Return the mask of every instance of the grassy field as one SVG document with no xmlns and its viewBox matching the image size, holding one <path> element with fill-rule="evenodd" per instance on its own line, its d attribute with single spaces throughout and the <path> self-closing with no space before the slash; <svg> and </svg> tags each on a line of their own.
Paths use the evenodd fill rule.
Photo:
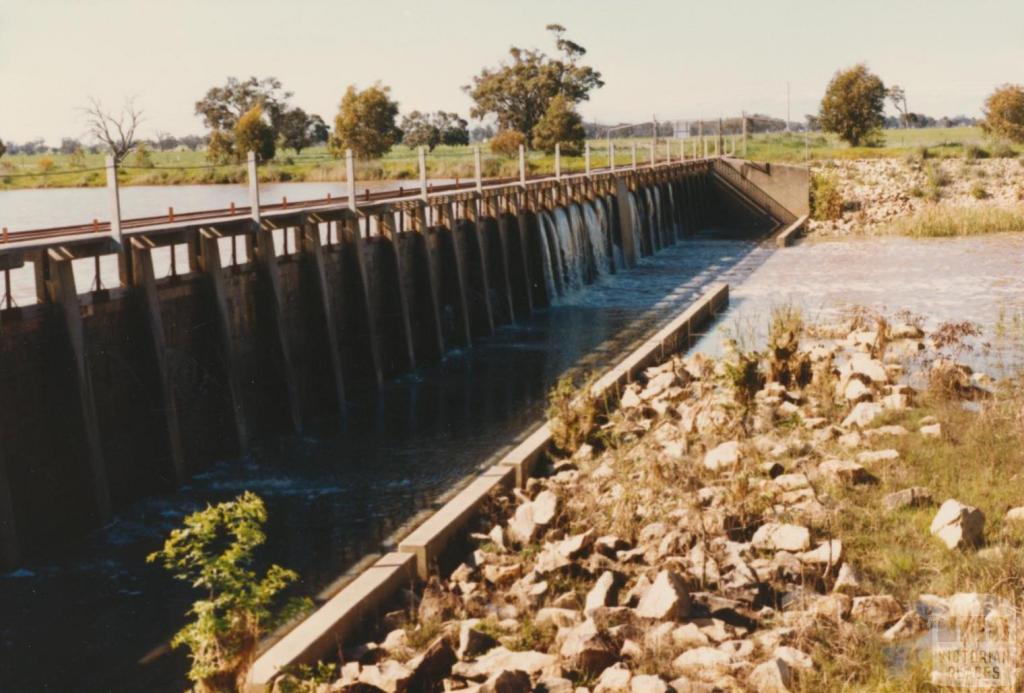
<svg viewBox="0 0 1024 693">
<path fill-rule="evenodd" d="M 812 134 L 806 141 L 802 133 L 755 135 L 748 139 L 746 158 L 763 161 L 796 162 L 846 158 L 872 158 L 902 156 L 926 147 L 934 157 L 963 156 L 969 147 L 990 147 L 979 127 L 884 130 L 881 147 L 850 147 L 831 136 Z M 85 187 L 106 185 L 101 154 L 70 155 L 46 154 L 42 155 L 6 155 L 0 159 L 0 189 L 52 187 Z M 123 185 L 163 185 L 243 182 L 246 167 L 236 164 L 211 166 L 203 151 L 151 152 L 146 158 L 131 154 L 122 165 L 120 179 Z M 330 157 L 324 146 L 296 152 L 282 151 L 272 162 L 259 168 L 262 181 L 345 181 L 345 162 Z M 357 163 L 358 180 L 418 179 L 416 151 L 399 145 L 382 158 Z M 439 147 L 428 155 L 428 173 L 431 178 L 469 178 L 474 175 L 473 150 L 469 147 Z M 483 172 L 486 177 L 518 175 L 518 158 L 491 154 L 484 145 Z M 637 144 L 640 164 L 650 160 L 650 138 L 616 139 L 616 166 L 631 164 L 631 144 Z M 554 156 L 541 152 L 529 152 L 527 162 L 530 174 L 554 173 Z M 608 166 L 608 147 L 604 139 L 592 141 L 592 166 Z M 584 171 L 584 157 L 562 157 L 562 172 L 568 173 Z M 667 153 L 664 139 L 658 145 L 658 159 L 663 161 Z M 671 141 L 673 157 L 680 156 L 680 141 Z M 737 136 L 735 143 L 737 155 L 744 155 L 742 143 Z M 693 140 L 685 142 L 687 156 L 693 156 Z M 713 152 L 713 137 L 708 144 Z"/>
</svg>

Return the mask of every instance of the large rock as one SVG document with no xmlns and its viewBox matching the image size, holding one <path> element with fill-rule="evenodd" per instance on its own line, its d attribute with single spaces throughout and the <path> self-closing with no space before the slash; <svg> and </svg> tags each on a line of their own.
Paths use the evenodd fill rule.
<svg viewBox="0 0 1024 693">
<path fill-rule="evenodd" d="M 614 573 L 610 571 L 604 571 L 587 594 L 585 602 L 584 613 L 588 616 L 592 614 L 597 608 L 612 605 L 612 595 L 616 582 L 616 577 Z"/>
<path fill-rule="evenodd" d="M 792 669 L 786 661 L 776 656 L 755 667 L 748 677 L 748 683 L 751 689 L 757 693 L 789 693 L 793 680 L 793 674 Z"/>
<path fill-rule="evenodd" d="M 734 440 L 727 442 L 721 444 L 706 453 L 703 462 L 704 466 L 709 470 L 716 471 L 732 468 L 736 466 L 741 458 L 739 442 Z"/>
<path fill-rule="evenodd" d="M 452 668 L 452 673 L 468 679 L 485 680 L 497 672 L 507 670 L 512 671 L 521 670 L 532 676 L 539 673 L 546 668 L 556 663 L 557 659 L 554 655 L 535 651 L 511 651 L 503 647 L 496 647 L 473 662 L 458 662 Z"/>
<path fill-rule="evenodd" d="M 669 693 L 668 685 L 658 676 L 650 675 L 639 675 L 633 677 L 630 683 L 630 693 Z"/>
<path fill-rule="evenodd" d="M 534 539 L 538 530 L 538 526 L 534 518 L 534 510 L 532 502 L 525 502 L 518 506 L 512 518 L 509 522 L 507 527 L 509 537 L 522 544 L 530 544 Z"/>
<path fill-rule="evenodd" d="M 899 620 L 905 612 L 897 600 L 890 595 L 873 595 L 854 598 L 851 613 L 851 618 L 874 626 L 886 628 Z"/>
<path fill-rule="evenodd" d="M 409 684 L 413 673 L 410 668 L 393 660 L 386 660 L 378 665 L 371 665 L 362 667 L 359 673 L 358 682 L 367 686 L 371 686 L 387 693 L 402 693 L 413 690 Z"/>
<path fill-rule="evenodd" d="M 798 525 L 769 522 L 761 526 L 755 533 L 751 541 L 752 546 L 756 549 L 776 551 L 780 550 L 792 552 L 799 552 L 806 551 L 810 545 L 810 531 L 805 527 Z"/>
<path fill-rule="evenodd" d="M 866 465 L 895 460 L 899 458 L 899 452 L 893 449 L 886 449 L 882 450 L 876 450 L 860 452 L 857 456 L 857 462 Z"/>
<path fill-rule="evenodd" d="M 488 651 L 498 644 L 493 637 L 477 629 L 480 619 L 470 619 L 462 622 L 459 633 L 459 643 L 456 655 L 461 660 L 466 660 Z"/>
<path fill-rule="evenodd" d="M 601 674 L 594 689 L 594 693 L 629 693 L 632 676 L 631 671 L 620 663 L 605 669 Z"/>
<path fill-rule="evenodd" d="M 940 507 L 930 526 L 930 532 L 944 542 L 948 548 L 953 549 L 969 546 L 976 546 L 982 543 L 985 519 L 982 511 L 975 507 L 966 505 L 954 499 L 948 499 Z"/>
<path fill-rule="evenodd" d="M 521 670 L 502 670 L 489 678 L 479 689 L 479 693 L 530 693 L 533 689 L 530 676 L 525 672 Z"/>
<path fill-rule="evenodd" d="M 676 620 L 687 617 L 691 608 L 690 596 L 684 580 L 672 571 L 662 570 L 640 600 L 636 608 L 636 614 L 641 617 L 662 620 Z"/>
<path fill-rule="evenodd" d="M 889 377 L 884 365 L 879 361 L 866 354 L 858 353 L 853 356 L 849 362 L 849 367 L 852 374 L 861 376 L 874 383 L 879 384 L 885 384 L 889 382 Z"/>
<path fill-rule="evenodd" d="M 883 413 L 883 407 L 877 403 L 869 402 L 859 402 L 853 409 L 847 417 L 843 420 L 842 425 L 845 428 L 857 427 L 858 428 L 866 428 L 879 416 Z"/>
<path fill-rule="evenodd" d="M 852 461 L 835 459 L 828 459 L 818 465 L 818 472 L 822 475 L 837 483 L 844 484 L 855 484 L 866 483 L 872 480 L 872 477 L 862 465 Z"/>
<path fill-rule="evenodd" d="M 559 653 L 569 668 L 577 671 L 596 674 L 618 661 L 618 654 L 619 648 L 608 634 L 599 630 L 594 621 L 588 620 L 568 631 L 560 648 Z"/>
<path fill-rule="evenodd" d="M 698 672 L 703 673 L 711 671 L 727 671 L 732 661 L 731 655 L 716 648 L 710 647 L 699 647 L 685 651 L 673 661 L 673 668 L 680 673 Z"/>
<path fill-rule="evenodd" d="M 450 674 L 454 665 L 457 661 L 456 653 L 448 636 L 442 635 L 435 639 L 422 654 L 407 662 L 407 666 L 413 671 L 409 681 L 409 691 L 426 691 L 436 689 L 442 680 Z"/>
<path fill-rule="evenodd" d="M 887 511 L 892 512 L 910 507 L 921 507 L 932 504 L 932 497 L 930 491 L 924 487 L 908 487 L 908 488 L 888 494 L 882 498 L 882 505 Z"/>
</svg>

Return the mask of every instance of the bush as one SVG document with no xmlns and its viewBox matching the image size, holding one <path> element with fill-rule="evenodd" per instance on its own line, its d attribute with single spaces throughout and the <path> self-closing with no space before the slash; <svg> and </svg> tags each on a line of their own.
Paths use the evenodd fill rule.
<svg viewBox="0 0 1024 693">
<path fill-rule="evenodd" d="M 812 217 L 817 220 L 838 220 L 842 217 L 843 201 L 838 186 L 838 180 L 835 176 L 818 173 L 813 173 L 811 181 L 811 203 Z"/>
<path fill-rule="evenodd" d="M 43 156 L 38 162 L 38 167 L 41 172 L 45 173 L 49 172 L 56 167 L 54 160 L 48 156 Z"/>
<path fill-rule="evenodd" d="M 997 142 L 991 146 L 991 156 L 995 158 L 1017 158 L 1017 152 L 1007 142 Z"/>
<path fill-rule="evenodd" d="M 139 143 L 132 155 L 132 164 L 137 167 L 144 168 L 151 168 L 154 166 L 150 152 L 145 143 Z"/>
<path fill-rule="evenodd" d="M 944 187 L 949 184 L 950 180 L 947 174 L 938 166 L 934 164 L 929 164 L 924 170 L 929 187 L 938 188 Z"/>
<path fill-rule="evenodd" d="M 350 85 L 343 96 L 335 122 L 335 127 L 328 143 L 328 149 L 335 156 L 343 155 L 346 149 L 351 149 L 356 157 L 362 159 L 373 159 L 384 155 L 401 139 L 402 133 L 395 121 L 398 114 L 398 103 L 390 98 L 390 88 L 377 83 L 362 91 L 357 91 L 354 85 Z"/>
<path fill-rule="evenodd" d="M 506 129 L 499 132 L 490 140 L 490 149 L 492 153 L 508 157 L 510 157 L 518 155 L 519 147 L 525 143 L 525 137 L 522 133 L 515 130 Z"/>
<path fill-rule="evenodd" d="M 296 573 L 272 564 L 261 578 L 251 568 L 255 549 L 266 541 L 262 528 L 266 520 L 266 511 L 262 500 L 250 491 L 231 501 L 208 507 L 185 517 L 183 529 L 173 529 L 162 550 L 149 555 L 148 562 L 160 560 L 176 579 L 186 581 L 203 592 L 204 598 L 196 601 L 190 611 L 195 618 L 173 637 L 172 647 L 187 646 L 192 660 L 189 676 L 199 692 L 238 691 L 251 666 L 260 637 L 269 629 L 309 607 L 309 600 L 291 600 L 279 608 L 273 609 L 279 593 L 298 577 Z"/>
<path fill-rule="evenodd" d="M 557 144 L 560 148 L 561 154 L 568 156 L 579 156 L 584 149 L 585 133 L 582 118 L 574 109 L 571 101 L 561 94 L 552 99 L 545 113 L 532 131 L 534 146 L 550 154 L 554 152 Z"/>
<path fill-rule="evenodd" d="M 549 394 L 546 414 L 551 432 L 552 440 L 557 448 L 571 455 L 584 444 L 596 425 L 598 414 L 598 403 L 591 390 L 592 379 L 588 379 L 580 388 L 576 388 L 570 375 L 559 380 Z"/>
<path fill-rule="evenodd" d="M 972 187 L 970 191 L 971 196 L 976 199 L 987 199 L 990 195 L 981 182 L 976 182 Z"/>
<path fill-rule="evenodd" d="M 964 146 L 964 156 L 965 160 L 971 161 L 988 158 L 989 154 L 985 149 L 977 145 L 971 144 Z"/>
<path fill-rule="evenodd" d="M 245 161 L 250 151 L 255 152 L 257 160 L 261 162 L 267 162 L 274 158 L 276 135 L 274 129 L 263 117 L 263 109 L 259 106 L 255 106 L 240 117 L 234 128 L 234 147 L 236 159 L 240 161 Z"/>
<path fill-rule="evenodd" d="M 982 123 L 983 130 L 990 135 L 1017 143 L 1024 143 L 1024 86 L 1018 85 L 1005 84 L 994 91 L 986 100 L 983 111 L 985 117 Z"/>
</svg>

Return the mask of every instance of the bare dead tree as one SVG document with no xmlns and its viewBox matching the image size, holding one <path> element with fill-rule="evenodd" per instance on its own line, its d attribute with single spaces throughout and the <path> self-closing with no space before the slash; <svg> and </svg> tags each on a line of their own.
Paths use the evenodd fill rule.
<svg viewBox="0 0 1024 693">
<path fill-rule="evenodd" d="M 86 115 L 89 133 L 109 148 L 117 164 L 136 146 L 136 131 L 143 118 L 143 112 L 136 107 L 134 98 L 126 99 L 119 114 L 106 110 L 98 99 L 91 97 L 88 106 L 83 109 Z"/>
</svg>

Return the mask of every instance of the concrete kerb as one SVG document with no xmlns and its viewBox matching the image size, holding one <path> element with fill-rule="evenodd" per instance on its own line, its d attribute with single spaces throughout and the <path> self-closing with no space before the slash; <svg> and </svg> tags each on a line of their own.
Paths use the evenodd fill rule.
<svg viewBox="0 0 1024 693">
<path fill-rule="evenodd" d="M 358 629 L 367 613 L 380 607 L 404 585 L 428 577 L 430 568 L 453 535 L 463 529 L 483 501 L 496 489 L 525 485 L 537 461 L 551 446 L 550 428 L 545 423 L 520 444 L 479 476 L 399 543 L 398 552 L 386 554 L 295 628 L 265 651 L 256 661 L 245 684 L 248 692 L 270 691 L 274 678 L 285 668 L 300 663 L 312 663 L 328 655 L 345 637 Z M 728 304 L 729 290 L 727 283 L 712 286 L 692 305 L 593 384 L 592 393 L 610 403 L 617 400 L 623 386 L 634 379 L 645 369 L 686 348 L 696 331 Z"/>
<path fill-rule="evenodd" d="M 800 236 L 810 216 L 805 214 L 800 217 L 794 222 L 776 236 L 776 243 L 779 248 L 787 247 L 793 244 Z"/>
</svg>

